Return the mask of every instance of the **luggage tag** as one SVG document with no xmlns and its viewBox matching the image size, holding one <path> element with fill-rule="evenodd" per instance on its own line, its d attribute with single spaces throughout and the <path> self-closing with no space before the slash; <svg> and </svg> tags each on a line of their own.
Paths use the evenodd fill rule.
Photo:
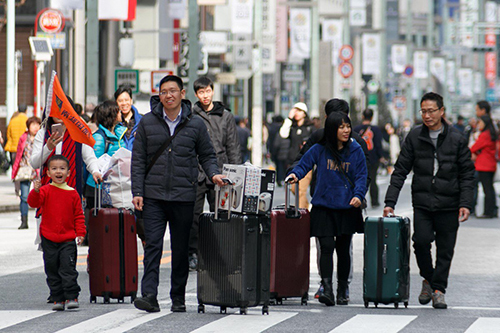
<svg viewBox="0 0 500 333">
<path fill-rule="evenodd" d="M 293 210 L 290 204 L 291 188 L 291 184 L 287 181 L 285 181 L 285 213 L 288 218 L 300 218 L 301 216 L 300 212 L 299 211 L 299 184 L 297 181 L 295 184 L 295 206 Z"/>
<path fill-rule="evenodd" d="M 221 199 L 221 187 L 215 184 L 215 215 L 214 220 L 220 220 L 218 214 L 220 209 L 226 209 L 223 207 L 227 206 L 228 215 L 226 220 L 230 220 L 233 203 L 233 190 L 234 182 L 228 178 L 222 178 L 223 182 L 227 184 L 226 186 L 230 186 L 230 189 L 224 193 L 223 197 Z"/>
</svg>

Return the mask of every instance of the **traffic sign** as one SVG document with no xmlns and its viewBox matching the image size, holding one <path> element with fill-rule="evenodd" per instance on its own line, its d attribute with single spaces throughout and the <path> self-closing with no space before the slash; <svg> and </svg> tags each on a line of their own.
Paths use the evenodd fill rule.
<svg viewBox="0 0 500 333">
<path fill-rule="evenodd" d="M 380 85 L 378 81 L 376 80 L 369 80 L 367 84 L 367 88 L 370 93 L 374 93 L 378 91 L 380 87 Z"/>
<path fill-rule="evenodd" d="M 348 61 L 352 59 L 353 57 L 354 51 L 351 45 L 343 45 L 340 49 L 339 54 L 339 58 L 344 61 Z"/>
<path fill-rule="evenodd" d="M 115 72 L 115 91 L 119 87 L 123 85 L 127 85 L 131 88 L 133 93 L 138 93 L 139 91 L 139 70 L 129 69 L 116 69 Z"/>
<path fill-rule="evenodd" d="M 42 30 L 47 33 L 56 33 L 61 32 L 64 27 L 65 22 L 64 17 L 60 11 L 53 9 L 43 9 L 39 14 L 39 25 Z"/>
<path fill-rule="evenodd" d="M 406 110 L 407 106 L 407 101 L 405 96 L 395 96 L 393 99 L 394 106 L 396 110 L 401 111 L 402 111 Z"/>
<path fill-rule="evenodd" d="M 403 72 L 405 76 L 411 77 L 413 74 L 414 70 L 412 66 L 411 65 L 407 65 L 405 68 L 404 72 Z"/>
<path fill-rule="evenodd" d="M 342 62 L 339 66 L 338 68 L 339 72 L 342 76 L 342 77 L 346 78 L 350 77 L 353 73 L 353 67 L 351 63 L 347 62 Z"/>
</svg>

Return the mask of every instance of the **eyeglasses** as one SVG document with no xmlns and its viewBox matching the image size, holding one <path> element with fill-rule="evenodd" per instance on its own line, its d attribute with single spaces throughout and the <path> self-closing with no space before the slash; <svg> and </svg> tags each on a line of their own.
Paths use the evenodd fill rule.
<svg viewBox="0 0 500 333">
<path fill-rule="evenodd" d="M 426 110 L 420 109 L 419 112 L 423 115 L 427 114 L 431 115 L 440 110 L 440 108 L 436 108 L 438 109 L 430 110 Z"/>
<path fill-rule="evenodd" d="M 168 95 L 173 96 L 181 91 L 179 90 L 171 90 L 167 91 L 161 91 L 159 92 L 159 96 L 161 96 Z"/>
</svg>

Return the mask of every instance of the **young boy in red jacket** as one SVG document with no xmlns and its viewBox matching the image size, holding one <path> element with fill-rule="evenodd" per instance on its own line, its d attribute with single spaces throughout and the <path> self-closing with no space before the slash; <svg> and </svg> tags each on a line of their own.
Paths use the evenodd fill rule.
<svg viewBox="0 0 500 333">
<path fill-rule="evenodd" d="M 81 289 L 77 282 L 78 273 L 76 269 L 77 250 L 76 244 L 80 245 L 86 233 L 81 199 L 76 190 L 67 185 L 66 180 L 70 173 L 68 159 L 61 155 L 54 155 L 49 159 L 47 173 L 52 182 L 43 186 L 38 178 L 34 183 L 34 189 L 30 192 L 27 200 L 29 205 L 34 208 L 41 208 L 42 220 L 40 226 L 40 233 L 42 240 L 43 257 L 46 276 L 51 298 L 54 302 L 52 310 L 61 311 L 65 309 L 74 309 L 79 307 L 78 298 Z"/>
</svg>

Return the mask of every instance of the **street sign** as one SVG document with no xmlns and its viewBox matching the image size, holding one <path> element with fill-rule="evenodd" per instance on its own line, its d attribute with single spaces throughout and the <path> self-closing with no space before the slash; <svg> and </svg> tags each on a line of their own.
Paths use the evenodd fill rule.
<svg viewBox="0 0 500 333">
<path fill-rule="evenodd" d="M 349 45 L 343 45 L 340 49 L 339 54 L 339 58 L 344 61 L 348 61 L 352 59 L 353 57 L 354 52 L 353 48 Z"/>
<path fill-rule="evenodd" d="M 368 105 L 377 105 L 378 103 L 378 95 L 376 94 L 370 93 L 368 96 Z"/>
<path fill-rule="evenodd" d="M 412 66 L 411 65 L 407 65 L 405 68 L 404 72 L 403 72 L 405 76 L 411 77 L 413 74 L 414 70 Z"/>
<path fill-rule="evenodd" d="M 401 111 L 405 111 L 407 107 L 407 101 L 405 96 L 395 96 L 393 99 L 394 106 L 396 110 Z"/>
<path fill-rule="evenodd" d="M 367 84 L 367 88 L 370 93 L 375 93 L 379 90 L 380 86 L 379 82 L 376 80 L 369 80 Z"/>
<path fill-rule="evenodd" d="M 127 85 L 131 88 L 133 93 L 138 93 L 139 91 L 139 70 L 129 69 L 116 69 L 115 72 L 115 91 L 119 87 L 123 85 Z"/>
<path fill-rule="evenodd" d="M 52 49 L 65 49 L 66 47 L 66 34 L 65 32 L 55 33 L 49 33 L 37 32 L 36 36 L 39 37 L 44 37 L 49 39 L 51 44 Z"/>
<path fill-rule="evenodd" d="M 61 12 L 57 10 L 53 9 L 43 9 L 39 14 L 39 25 L 42 30 L 47 33 L 56 33 L 61 32 L 64 26 L 65 21 L 63 16 Z"/>
<path fill-rule="evenodd" d="M 151 93 L 154 94 L 158 94 L 160 90 L 160 86 L 159 85 L 162 78 L 168 75 L 173 75 L 174 73 L 173 71 L 167 70 L 158 70 L 154 71 L 151 71 Z"/>
<path fill-rule="evenodd" d="M 300 70 L 284 70 L 283 73 L 283 81 L 288 82 L 300 82 L 304 81 L 304 71 Z"/>
<path fill-rule="evenodd" d="M 345 78 L 349 78 L 353 73 L 353 67 L 351 63 L 347 62 L 343 62 L 339 65 L 338 69 L 340 74 Z"/>
</svg>

